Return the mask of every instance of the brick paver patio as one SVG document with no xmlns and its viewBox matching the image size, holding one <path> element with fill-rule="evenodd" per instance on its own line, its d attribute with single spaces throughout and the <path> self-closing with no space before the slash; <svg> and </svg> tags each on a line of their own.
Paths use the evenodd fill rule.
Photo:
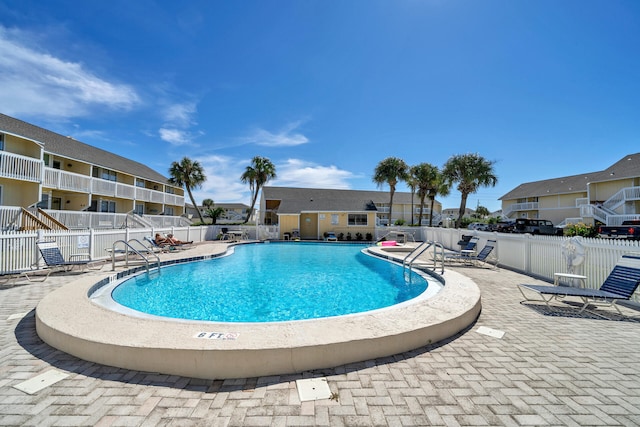
<svg viewBox="0 0 640 427">
<path fill-rule="evenodd" d="M 575 309 L 568 308 L 552 313 L 542 307 L 520 304 L 521 296 L 515 284 L 537 281 L 508 270 L 456 267 L 459 271 L 473 278 L 482 290 L 483 310 L 475 325 L 452 339 L 392 357 L 299 374 L 234 380 L 201 380 L 120 369 L 83 361 L 54 349 L 42 342 L 35 333 L 34 309 L 41 297 L 70 279 L 63 276 L 52 276 L 46 282 L 0 287 L 0 426 L 59 426 L 430 426 L 639 426 L 640 419 L 640 313 L 626 308 L 622 310 L 629 316 L 621 318 L 611 309 L 597 310 L 611 316 L 613 320 L 602 319 L 588 313 L 577 317 Z M 300 403 L 295 380 L 312 377 L 325 377 L 336 398 Z M 33 394 L 18 390 L 13 386 L 50 370 L 63 372 L 67 377 Z M 477 332 L 481 326 L 506 333 L 501 338 Z"/>
</svg>

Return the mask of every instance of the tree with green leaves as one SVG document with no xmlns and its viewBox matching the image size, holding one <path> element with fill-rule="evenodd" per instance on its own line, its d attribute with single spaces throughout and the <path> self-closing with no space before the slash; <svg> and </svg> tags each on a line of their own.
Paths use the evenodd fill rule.
<svg viewBox="0 0 640 427">
<path fill-rule="evenodd" d="M 417 192 L 420 202 L 419 225 L 421 225 L 424 207 L 424 199 L 428 197 L 431 202 L 429 224 L 431 227 L 433 220 L 433 209 L 436 196 L 439 194 L 445 196 L 449 193 L 449 188 L 444 182 L 443 176 L 437 166 L 432 165 L 428 163 L 421 163 L 410 168 L 410 173 L 415 183 Z"/>
<path fill-rule="evenodd" d="M 382 187 L 385 183 L 389 185 L 390 189 L 389 216 L 389 226 L 392 226 L 392 217 L 393 199 L 397 183 L 406 180 L 408 177 L 408 166 L 403 160 L 395 157 L 389 157 L 379 162 L 374 171 L 373 180 L 379 187 Z"/>
<path fill-rule="evenodd" d="M 456 220 L 456 227 L 459 227 L 466 208 L 467 199 L 469 194 L 476 193 L 480 187 L 495 187 L 498 181 L 493 166 L 495 162 L 486 160 L 476 152 L 462 155 L 454 155 L 446 162 L 443 168 L 443 175 L 446 183 L 451 187 L 457 182 L 457 188 L 461 194 L 461 200 L 458 217 Z"/>
<path fill-rule="evenodd" d="M 249 221 L 254 209 L 260 189 L 270 180 L 276 178 L 276 170 L 275 166 L 267 157 L 255 156 L 252 160 L 251 165 L 247 166 L 244 172 L 241 176 L 241 182 L 249 184 L 252 197 L 251 206 L 244 221 L 245 225 Z"/>
<path fill-rule="evenodd" d="M 202 203 L 205 208 L 205 216 L 212 218 L 212 224 L 215 225 L 219 217 L 223 215 L 225 212 L 224 208 L 220 207 L 215 207 L 215 202 L 211 199 L 204 199 Z"/>
<path fill-rule="evenodd" d="M 416 193 L 417 185 L 415 178 L 411 173 L 411 168 L 406 179 L 406 183 L 409 188 L 411 191 L 411 225 L 415 225 L 414 202 L 414 197 Z"/>
<path fill-rule="evenodd" d="M 204 224 L 204 220 L 202 214 L 198 208 L 192 193 L 192 189 L 201 187 L 206 180 L 206 177 L 203 168 L 198 161 L 193 161 L 187 157 L 185 157 L 179 162 L 173 162 L 169 170 L 170 177 L 169 182 L 170 184 L 178 186 L 185 187 L 193 205 L 197 211 L 202 224 Z"/>
</svg>

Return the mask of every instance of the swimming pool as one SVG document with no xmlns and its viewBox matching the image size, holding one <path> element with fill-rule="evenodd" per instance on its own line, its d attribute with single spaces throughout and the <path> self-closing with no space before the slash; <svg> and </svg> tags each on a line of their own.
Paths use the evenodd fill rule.
<svg viewBox="0 0 640 427">
<path fill-rule="evenodd" d="M 141 274 L 128 279 L 114 287 L 111 295 L 118 304 L 141 313 L 178 319 L 230 322 L 270 322 L 313 319 L 365 312 L 399 304 L 419 296 L 427 290 L 432 295 L 438 291 L 440 284 L 419 274 L 409 274 L 406 281 L 401 266 L 363 253 L 364 245 L 348 244 L 298 243 L 271 243 L 236 247 L 231 256 L 164 267 L 155 275 Z"/>
<path fill-rule="evenodd" d="M 416 298 L 381 309 L 347 315 L 297 321 L 267 322 L 217 322 L 174 319 L 149 315 L 109 305 L 111 291 L 104 292 L 104 298 L 97 296 L 113 284 L 145 270 L 144 265 L 117 271 L 92 271 L 80 276 L 46 295 L 37 305 L 35 319 L 37 335 L 50 346 L 85 360 L 126 369 L 207 379 L 246 378 L 294 373 L 337 366 L 394 355 L 435 343 L 462 331 L 474 322 L 481 310 L 480 290 L 472 280 L 454 271 L 446 270 L 436 278 L 442 286 L 435 295 L 426 298 L 432 286 Z M 161 254 L 162 269 L 174 264 L 208 260 L 228 253 L 229 245 L 217 242 L 206 242 L 186 251 Z M 403 254 L 385 252 L 377 247 L 369 247 L 367 251 L 382 258 L 401 260 Z"/>
</svg>

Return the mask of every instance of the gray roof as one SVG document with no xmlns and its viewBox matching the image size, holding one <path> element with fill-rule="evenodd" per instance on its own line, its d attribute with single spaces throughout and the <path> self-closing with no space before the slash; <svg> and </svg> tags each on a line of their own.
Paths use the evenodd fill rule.
<svg viewBox="0 0 640 427">
<path fill-rule="evenodd" d="M 640 153 L 625 155 L 623 158 L 603 171 L 593 172 L 521 184 L 506 194 L 499 198 L 499 200 L 507 199 L 506 200 L 530 197 L 537 197 L 558 194 L 567 194 L 587 191 L 587 184 L 601 182 L 640 177 Z"/>
<path fill-rule="evenodd" d="M 167 184 L 168 178 L 145 165 L 115 154 L 92 146 L 73 139 L 0 113 L 0 132 L 6 132 L 43 144 L 45 152 L 81 161 L 149 180 Z"/>
<path fill-rule="evenodd" d="M 279 214 L 296 214 L 302 212 L 327 211 L 358 212 L 374 210 L 375 206 L 371 206 L 371 201 L 375 205 L 388 204 L 390 195 L 388 191 L 372 191 L 350 190 L 305 188 L 281 187 L 262 187 L 262 198 L 266 200 L 281 200 L 278 210 Z M 405 192 L 395 192 L 394 197 L 394 204 L 411 204 L 411 193 Z M 414 203 L 419 203 L 418 199 L 414 195 Z"/>
</svg>

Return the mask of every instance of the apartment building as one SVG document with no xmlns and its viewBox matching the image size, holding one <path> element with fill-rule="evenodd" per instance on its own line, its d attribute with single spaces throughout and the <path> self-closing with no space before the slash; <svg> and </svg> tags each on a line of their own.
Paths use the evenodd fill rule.
<svg viewBox="0 0 640 427">
<path fill-rule="evenodd" d="M 640 218 L 640 153 L 627 155 L 612 165 L 601 171 L 591 172 L 576 175 L 531 182 L 521 184 L 501 197 L 503 215 L 509 218 L 538 218 L 550 220 L 556 225 L 581 222 L 588 224 L 602 223 L 609 225 L 620 225 L 624 220 Z"/>
<path fill-rule="evenodd" d="M 145 165 L 3 114 L 0 114 L 0 206 L 37 207 L 50 210 L 125 213 L 134 212 L 140 214 L 181 216 L 184 212 L 185 201 L 183 188 L 170 185 L 166 177 Z"/>
<path fill-rule="evenodd" d="M 373 191 L 299 188 L 263 186 L 260 204 L 260 222 L 266 225 L 279 225 L 281 237 L 296 230 L 302 239 L 321 239 L 325 232 L 360 234 L 373 233 L 377 225 L 387 225 L 389 221 L 389 192 Z M 407 224 L 418 223 L 420 210 L 419 199 L 406 192 L 396 192 L 394 196 L 391 223 L 402 220 Z M 430 202 L 426 200 L 421 223 L 428 224 L 430 209 Z M 440 202 L 436 201 L 434 205 L 434 217 L 440 214 L 441 208 Z M 433 221 L 436 226 L 438 221 Z"/>
</svg>

